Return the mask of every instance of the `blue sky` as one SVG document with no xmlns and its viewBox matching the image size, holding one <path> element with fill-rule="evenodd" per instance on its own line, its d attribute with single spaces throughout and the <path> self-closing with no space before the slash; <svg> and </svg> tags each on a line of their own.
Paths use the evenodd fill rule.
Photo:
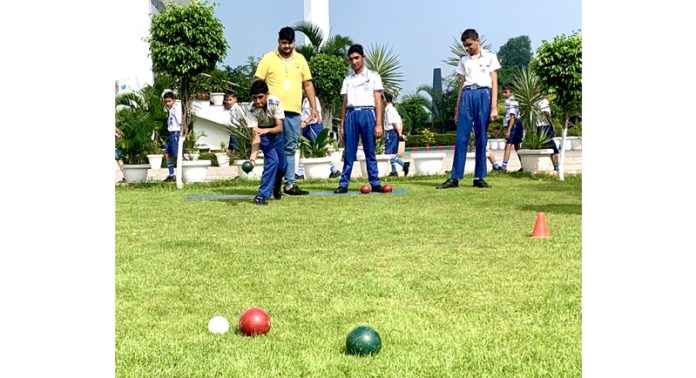
<svg viewBox="0 0 696 378">
<path fill-rule="evenodd" d="M 524 1 L 492 0 L 475 2 L 463 0 L 420 1 L 332 0 L 329 11 L 331 34 L 339 34 L 351 37 L 353 41 L 366 47 L 372 44 L 387 44 L 399 56 L 404 80 L 402 84 L 402 95 L 412 93 L 420 84 L 432 85 L 432 73 L 434 68 L 441 67 L 444 77 L 454 69 L 441 61 L 451 56 L 449 46 L 468 28 L 474 28 L 489 42 L 495 52 L 510 38 L 522 35 L 529 36 L 534 52 L 541 44 L 542 40 L 551 40 L 555 35 L 568 34 L 581 29 L 581 1 L 535 0 Z M 303 0 L 277 0 L 261 2 L 237 1 L 222 1 L 215 12 L 225 26 L 225 35 L 230 48 L 223 64 L 234 67 L 245 63 L 248 56 L 260 57 L 277 46 L 277 31 L 284 26 L 291 26 L 303 19 Z M 297 35 L 298 45 L 304 42 L 302 33 Z"/>
</svg>

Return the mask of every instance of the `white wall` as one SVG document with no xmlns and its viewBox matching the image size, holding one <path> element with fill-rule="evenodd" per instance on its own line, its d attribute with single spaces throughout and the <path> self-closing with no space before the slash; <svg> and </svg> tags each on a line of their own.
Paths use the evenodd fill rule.
<svg viewBox="0 0 696 378">
<path fill-rule="evenodd" d="M 149 46 L 145 39 L 149 34 L 151 9 L 154 9 L 150 0 L 121 0 L 119 12 L 117 16 L 119 26 L 115 33 L 117 41 L 112 56 L 116 63 L 113 67 L 118 71 L 111 73 L 118 86 L 118 92 L 131 90 L 136 91 L 149 84 L 153 83 L 152 65 L 149 55 Z"/>
<path fill-rule="evenodd" d="M 330 31 L 329 16 L 329 0 L 304 0 L 304 21 L 308 21 L 318 25 L 324 36 L 323 44 L 329 36 Z M 308 45 L 309 41 L 305 35 L 304 43 Z"/>
</svg>

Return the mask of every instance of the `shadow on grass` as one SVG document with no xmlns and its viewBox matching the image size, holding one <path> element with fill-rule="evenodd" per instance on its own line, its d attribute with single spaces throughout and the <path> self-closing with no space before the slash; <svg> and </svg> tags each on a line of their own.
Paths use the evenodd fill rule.
<svg viewBox="0 0 696 378">
<path fill-rule="evenodd" d="M 529 205 L 521 206 L 520 209 L 522 210 L 540 212 L 559 214 L 563 214 L 582 215 L 582 208 L 581 204 L 541 204 L 539 205 Z"/>
</svg>

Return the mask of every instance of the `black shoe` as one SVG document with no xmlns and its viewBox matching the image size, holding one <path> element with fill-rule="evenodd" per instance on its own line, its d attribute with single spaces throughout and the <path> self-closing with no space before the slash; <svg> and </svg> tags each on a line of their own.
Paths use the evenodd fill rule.
<svg viewBox="0 0 696 378">
<path fill-rule="evenodd" d="M 299 180 L 304 180 L 305 178 L 305 176 L 303 175 L 296 175 L 295 178 Z"/>
<path fill-rule="evenodd" d="M 493 171 L 499 171 L 503 170 L 501 166 L 496 165 L 492 167 Z"/>
<path fill-rule="evenodd" d="M 282 198 L 281 186 L 280 185 L 276 185 L 273 189 L 273 195 L 274 199 L 279 200 Z"/>
<path fill-rule="evenodd" d="M 340 186 L 333 192 L 336 194 L 344 194 L 348 192 L 347 188 L 345 187 L 340 187 Z"/>
<path fill-rule="evenodd" d="M 516 172 L 523 172 L 523 168 L 521 168 Z"/>
<path fill-rule="evenodd" d="M 393 176 L 394 177 L 398 177 L 398 173 L 396 172 L 391 172 L 387 175 L 391 177 Z"/>
<path fill-rule="evenodd" d="M 176 180 L 176 176 L 174 175 L 170 175 L 172 176 L 168 176 L 165 180 L 164 178 L 163 182 L 175 182 Z"/>
<path fill-rule="evenodd" d="M 383 187 L 380 185 L 375 185 L 371 187 L 371 191 L 373 192 L 377 192 L 379 193 L 383 192 Z"/>
<path fill-rule="evenodd" d="M 284 189 L 284 193 L 290 195 L 307 195 L 310 193 L 307 191 L 302 190 L 295 184 L 289 189 Z"/>
<path fill-rule="evenodd" d="M 256 196 L 253 201 L 254 204 L 259 205 L 266 205 L 268 204 L 265 198 L 258 196 Z"/>
<path fill-rule="evenodd" d="M 445 189 L 447 188 L 458 187 L 458 179 L 448 178 L 445 182 L 441 184 L 436 187 L 438 189 Z"/>
<path fill-rule="evenodd" d="M 474 179 L 473 182 L 473 187 L 486 188 L 490 188 L 493 186 L 491 186 L 482 179 Z"/>
<path fill-rule="evenodd" d="M 409 171 L 410 166 L 410 162 L 404 162 L 403 168 L 404 176 L 407 176 Z"/>
<path fill-rule="evenodd" d="M 332 172 L 329 176 L 329 178 L 336 178 L 340 177 L 341 174 L 342 173 L 337 170 L 338 171 Z"/>
</svg>

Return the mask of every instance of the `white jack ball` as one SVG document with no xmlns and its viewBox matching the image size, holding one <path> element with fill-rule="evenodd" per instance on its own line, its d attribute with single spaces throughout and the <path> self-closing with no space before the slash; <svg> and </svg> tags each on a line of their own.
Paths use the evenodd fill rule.
<svg viewBox="0 0 696 378">
<path fill-rule="evenodd" d="M 229 329 L 229 323 L 227 319 L 221 316 L 215 316 L 209 321 L 208 326 L 209 331 L 215 334 L 222 334 L 226 333 Z"/>
</svg>

